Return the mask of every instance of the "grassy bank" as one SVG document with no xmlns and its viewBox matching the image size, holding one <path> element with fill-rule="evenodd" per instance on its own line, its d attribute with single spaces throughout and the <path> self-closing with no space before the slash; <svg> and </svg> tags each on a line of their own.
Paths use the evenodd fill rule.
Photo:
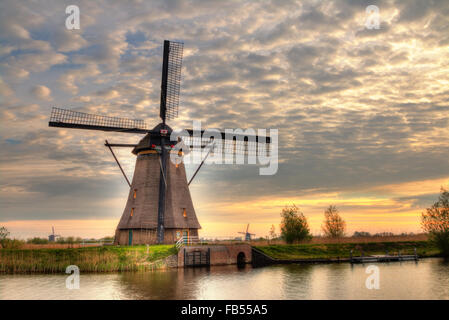
<svg viewBox="0 0 449 320">
<path fill-rule="evenodd" d="M 255 246 L 258 249 L 274 259 L 288 260 L 303 259 L 326 259 L 349 258 L 351 249 L 353 252 L 353 256 L 360 256 L 362 251 L 365 255 L 378 255 L 385 254 L 387 250 L 391 254 L 396 254 L 400 251 L 402 255 L 410 254 L 414 254 L 415 247 L 419 256 L 424 257 L 439 256 L 439 251 L 432 243 L 425 241 L 404 241 L 402 242 L 377 242 L 355 243 L 309 244 L 277 245 Z"/>
<path fill-rule="evenodd" d="M 79 248 L 57 249 L 0 249 L 0 273 L 63 273 L 68 265 L 75 265 L 79 267 L 81 272 L 108 272 L 131 271 L 144 271 L 153 268 L 154 262 L 177 253 L 176 248 L 172 245 L 156 245 L 150 246 L 147 253 L 147 246 L 117 247 L 113 246 L 109 247 L 93 247 Z"/>
</svg>

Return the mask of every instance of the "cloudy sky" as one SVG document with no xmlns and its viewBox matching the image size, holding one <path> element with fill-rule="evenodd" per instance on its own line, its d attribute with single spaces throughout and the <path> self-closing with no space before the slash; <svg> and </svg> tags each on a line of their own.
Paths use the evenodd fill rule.
<svg viewBox="0 0 449 320">
<path fill-rule="evenodd" d="M 178 40 L 185 42 L 180 109 L 180 118 L 169 123 L 175 128 L 192 127 L 191 120 L 201 120 L 204 126 L 218 128 L 279 128 L 279 170 L 275 176 L 260 176 L 258 166 L 205 166 L 190 187 L 204 236 L 234 236 L 248 223 L 257 235 L 266 235 L 272 223 L 278 226 L 282 207 L 294 203 L 305 213 L 314 233 L 319 233 L 324 210 L 330 203 L 338 206 L 351 234 L 354 230 L 402 232 L 419 232 L 419 214 L 436 200 L 441 186 L 449 187 L 449 1 L 419 1 L 234 1 L 17 1 L 0 1 L 0 225 L 6 225 L 15 237 L 46 236 L 54 225 L 62 236 L 100 237 L 113 234 L 128 195 L 127 185 L 109 152 L 103 145 L 105 139 L 118 143 L 136 143 L 142 136 L 82 130 L 67 130 L 47 127 L 52 106 L 105 115 L 143 119 L 151 126 L 158 124 L 162 45 L 163 39 Z M 76 4 L 80 9 L 81 30 L 67 30 L 65 7 Z M 380 11 L 380 29 L 367 29 L 365 7 L 376 4 Z M 135 157 L 127 149 L 116 151 L 129 177 L 133 174 Z M 192 165 L 186 174 L 190 177 L 195 169 Z"/>
</svg>

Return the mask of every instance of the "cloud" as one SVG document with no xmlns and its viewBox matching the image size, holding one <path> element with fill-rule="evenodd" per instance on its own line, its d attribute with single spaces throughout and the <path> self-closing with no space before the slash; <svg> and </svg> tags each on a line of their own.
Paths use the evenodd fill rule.
<svg viewBox="0 0 449 320">
<path fill-rule="evenodd" d="M 69 30 L 62 28 L 58 28 L 56 32 L 51 36 L 56 45 L 56 49 L 61 52 L 66 52 L 77 51 L 87 46 L 88 46 L 88 41 L 85 40 L 80 33 L 77 33 L 78 30 L 74 29 L 75 30 Z"/>
<path fill-rule="evenodd" d="M 401 221 L 411 229 L 419 211 L 433 195 L 431 185 L 445 179 L 448 171 L 449 91 L 447 1 L 413 2 L 388 1 L 380 3 L 381 29 L 368 30 L 364 27 L 366 6 L 373 3 L 339 0 L 326 2 L 306 1 L 247 1 L 231 2 L 189 1 L 116 2 L 106 4 L 81 0 L 81 29 L 68 31 L 64 27 L 65 5 L 54 0 L 39 4 L 11 1 L 2 1 L 0 13 L 0 92 L 1 142 L 0 166 L 11 175 L 0 182 L 3 195 L 2 212 L 8 212 L 8 219 L 68 219 L 98 215 L 105 219 L 120 216 L 127 193 L 120 183 L 120 174 L 102 146 L 105 139 L 134 144 L 141 136 L 91 131 L 48 128 L 49 98 L 54 105 L 90 113 L 131 118 L 143 118 L 150 126 L 158 124 L 163 39 L 183 40 L 185 44 L 179 118 L 170 122 L 173 127 L 191 127 L 191 119 L 203 120 L 203 127 L 228 128 L 278 128 L 280 133 L 279 170 L 276 176 L 260 177 L 256 166 L 204 166 L 191 187 L 198 214 L 208 224 L 250 220 L 261 225 L 277 223 L 279 207 L 292 199 L 305 203 L 317 222 L 327 201 L 336 201 L 352 213 L 353 224 L 370 226 L 380 214 L 384 223 Z M 117 150 L 131 176 L 135 159 L 127 150 Z M 429 180 L 424 195 L 407 185 Z M 229 198 L 234 202 L 215 213 Z M 391 211 L 398 215 L 394 219 L 387 216 Z M 188 176 L 197 169 L 188 167 Z M 397 192 L 402 187 L 411 192 Z M 241 211 L 248 203 L 250 210 Z"/>
<path fill-rule="evenodd" d="M 51 101 L 52 99 L 51 95 L 51 91 L 48 87 L 41 85 L 37 85 L 33 87 L 31 91 L 34 96 L 39 99 L 44 100 Z"/>
<path fill-rule="evenodd" d="M 58 81 L 59 87 L 65 91 L 74 94 L 78 93 L 79 89 L 77 84 L 83 81 L 87 78 L 94 77 L 100 75 L 100 71 L 98 68 L 97 64 L 93 63 L 88 63 L 80 67 L 74 68 L 67 70 L 60 75 Z"/>
<path fill-rule="evenodd" d="M 0 78 L 0 97 L 2 96 L 7 97 L 12 95 L 13 94 L 13 90 L 10 88 L 8 84 L 4 82 L 2 78 Z"/>
</svg>

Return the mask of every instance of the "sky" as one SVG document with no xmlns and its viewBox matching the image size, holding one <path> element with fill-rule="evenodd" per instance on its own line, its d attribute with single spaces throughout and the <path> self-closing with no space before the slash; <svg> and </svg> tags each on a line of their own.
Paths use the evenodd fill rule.
<svg viewBox="0 0 449 320">
<path fill-rule="evenodd" d="M 349 235 L 356 231 L 383 232 L 420 232 L 420 214 L 436 201 L 441 187 L 449 188 L 449 1 L 290 1 L 286 0 L 236 1 L 201 0 L 197 1 L 22 1 L 2 0 L 0 8 L 0 226 L 6 226 L 15 238 L 46 237 L 53 226 L 61 236 L 99 237 L 112 235 L 125 206 L 128 187 L 104 142 L 137 143 L 141 135 L 82 130 L 48 128 L 50 109 L 55 106 L 89 113 L 145 120 L 153 128 L 158 122 L 163 39 L 184 41 L 184 52 L 179 117 L 168 124 L 174 128 L 190 128 L 194 119 L 209 128 L 279 129 L 279 166 L 276 175 L 261 176 L 256 165 L 205 165 L 189 187 L 201 227 L 200 236 L 215 237 L 237 236 L 250 222 L 250 231 L 259 236 L 267 235 L 272 224 L 279 233 L 280 211 L 287 205 L 296 204 L 307 217 L 313 234 L 319 234 L 324 211 L 330 204 L 336 205 L 347 225 Z M 76 4 L 80 10 L 80 30 L 66 30 L 66 8 Z M 128 176 L 132 177 L 135 160 L 129 149 L 117 149 L 116 153 Z M 379 7 L 380 29 L 366 28 L 368 4 Z M 192 176 L 196 165 L 188 165 L 187 178 Z"/>
</svg>

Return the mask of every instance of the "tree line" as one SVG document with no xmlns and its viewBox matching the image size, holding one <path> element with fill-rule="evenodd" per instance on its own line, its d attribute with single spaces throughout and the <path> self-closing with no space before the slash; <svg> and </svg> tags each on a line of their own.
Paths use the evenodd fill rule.
<svg viewBox="0 0 449 320">
<path fill-rule="evenodd" d="M 287 206 L 281 211 L 280 237 L 288 243 L 309 241 L 312 237 L 307 219 L 302 211 L 294 204 Z M 321 228 L 325 236 L 331 238 L 340 238 L 346 236 L 346 223 L 340 215 L 336 205 L 331 205 L 324 211 L 324 220 Z M 274 225 L 272 225 L 270 232 L 270 236 L 272 239 L 277 237 Z"/>
<path fill-rule="evenodd" d="M 12 239 L 9 237 L 10 233 L 5 227 L 0 227 L 0 248 L 15 249 L 21 248 L 25 244 L 69 244 L 69 245 L 82 243 L 85 242 L 89 242 L 102 241 L 106 242 L 113 241 L 115 237 L 104 237 L 100 239 L 93 239 L 95 238 L 87 239 L 83 239 L 80 237 L 75 237 L 71 236 L 67 237 L 58 237 L 55 241 L 51 241 L 47 238 L 34 237 L 26 240 Z"/>
<path fill-rule="evenodd" d="M 441 192 L 437 201 L 421 215 L 421 228 L 428 234 L 430 238 L 438 247 L 444 256 L 449 256 L 449 191 L 441 187 Z M 311 240 L 312 236 L 307 219 L 297 206 L 293 204 L 284 208 L 281 212 L 280 237 L 289 244 L 297 242 L 305 242 Z M 340 215 L 339 211 L 336 206 L 331 205 L 324 211 L 324 220 L 321 227 L 325 237 L 334 238 L 343 238 L 346 234 L 346 223 Z M 370 233 L 356 231 L 352 237 L 363 237 L 372 236 Z M 278 238 L 273 224 L 269 233 L 271 239 Z M 376 234 L 373 236 L 390 236 L 394 234 L 385 232 Z"/>
</svg>

